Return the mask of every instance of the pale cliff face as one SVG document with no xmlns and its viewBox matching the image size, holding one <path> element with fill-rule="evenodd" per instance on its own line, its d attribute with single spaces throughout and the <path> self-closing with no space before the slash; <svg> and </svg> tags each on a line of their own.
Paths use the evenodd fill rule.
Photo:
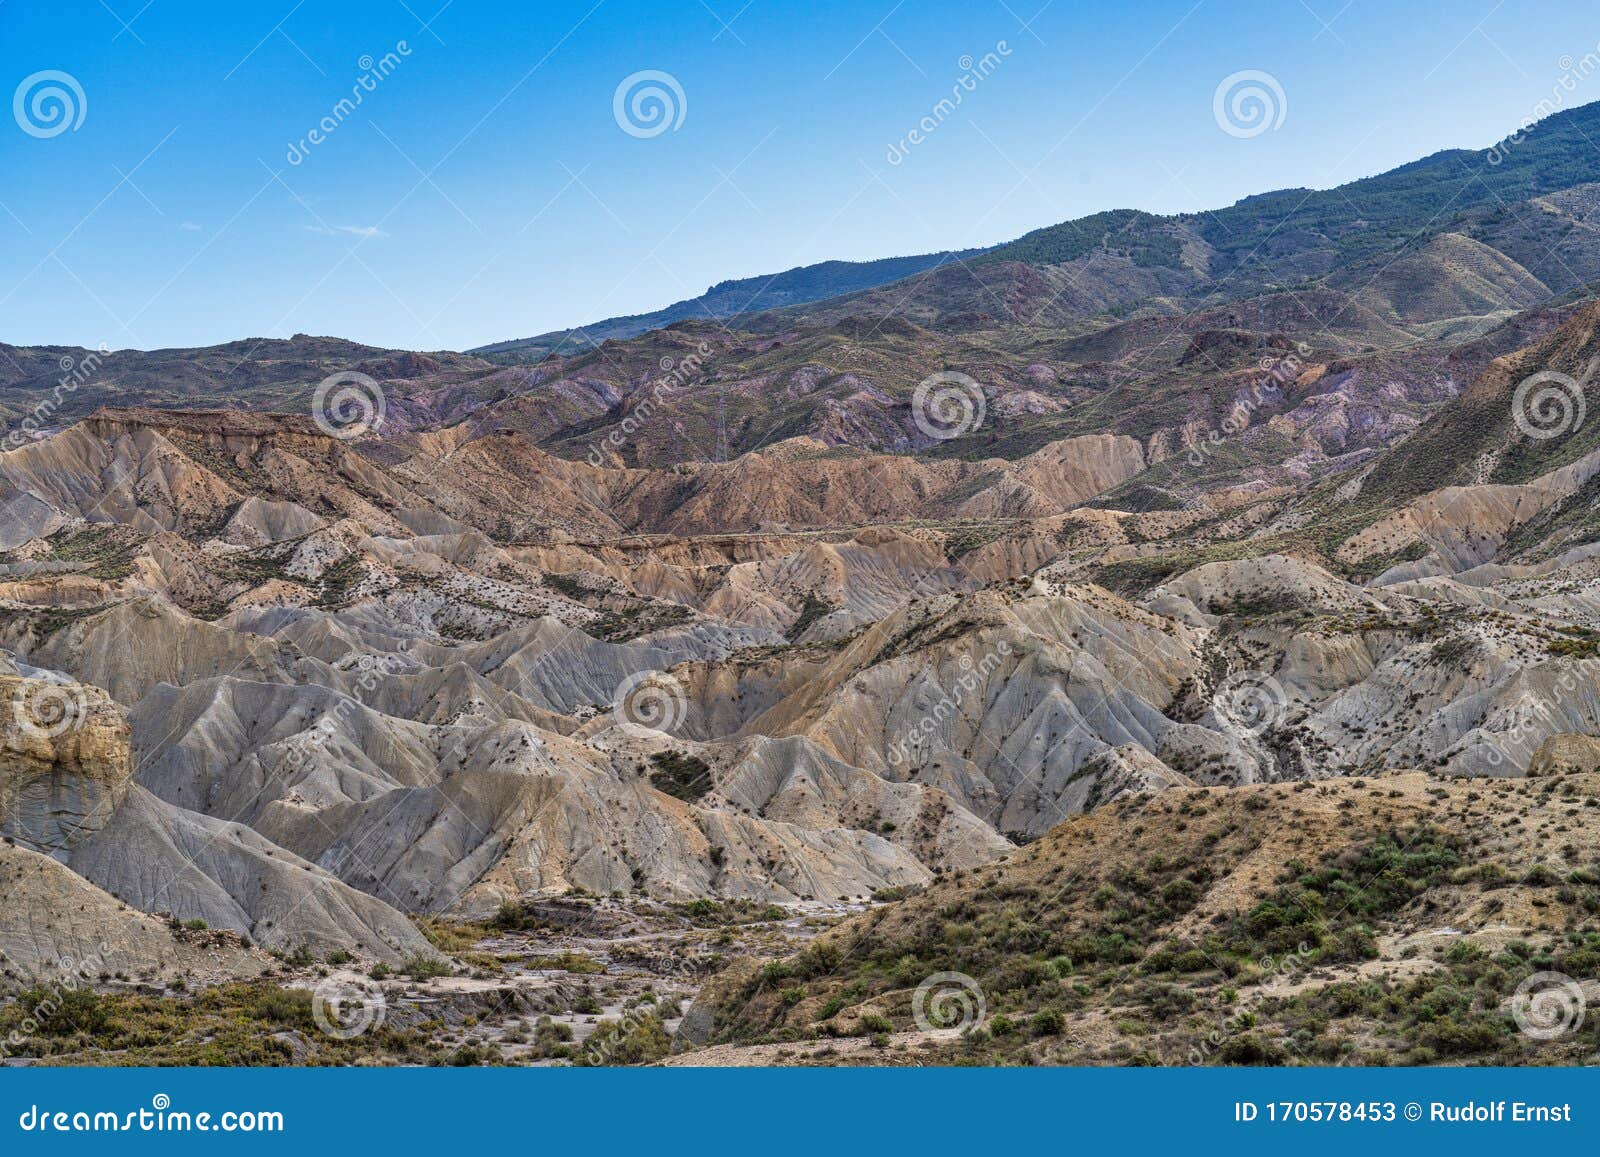
<svg viewBox="0 0 1600 1157">
<path fill-rule="evenodd" d="M 102 689 L 81 684 L 0 675 L 0 833 L 38 851 L 58 856 L 103 828 L 127 794 L 132 780 L 131 730 L 123 712 Z"/>
</svg>

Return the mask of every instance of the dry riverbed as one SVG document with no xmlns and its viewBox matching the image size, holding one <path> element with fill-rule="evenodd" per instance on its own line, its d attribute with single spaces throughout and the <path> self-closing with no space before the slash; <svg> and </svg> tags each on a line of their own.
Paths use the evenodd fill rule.
<svg viewBox="0 0 1600 1157">
<path fill-rule="evenodd" d="M 533 902 L 505 909 L 492 920 L 472 923 L 429 921 L 422 927 L 441 955 L 394 969 L 347 960 L 285 960 L 261 979 L 220 984 L 83 983 L 71 989 L 29 991 L 0 1004 L 0 1035 L 19 1032 L 4 1064 L 370 1064 L 531 1065 L 651 1063 L 694 1043 L 684 1018 L 703 983 L 741 957 L 782 957 L 865 905 L 807 903 L 784 906 L 718 901 L 666 904 L 651 901 L 578 897 Z"/>
</svg>

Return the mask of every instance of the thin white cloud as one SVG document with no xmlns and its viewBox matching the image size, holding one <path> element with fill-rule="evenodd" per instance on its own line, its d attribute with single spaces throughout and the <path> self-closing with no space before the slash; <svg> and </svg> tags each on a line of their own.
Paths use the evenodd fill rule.
<svg viewBox="0 0 1600 1157">
<path fill-rule="evenodd" d="M 202 231 L 203 227 L 196 223 L 189 221 L 184 221 L 178 227 L 184 231 Z"/>
<path fill-rule="evenodd" d="M 337 236 L 343 234 L 353 235 L 365 238 L 382 238 L 389 237 L 388 233 L 375 226 L 340 225 L 331 227 L 320 225 L 307 225 L 303 227 L 309 232 L 327 236 Z"/>
</svg>

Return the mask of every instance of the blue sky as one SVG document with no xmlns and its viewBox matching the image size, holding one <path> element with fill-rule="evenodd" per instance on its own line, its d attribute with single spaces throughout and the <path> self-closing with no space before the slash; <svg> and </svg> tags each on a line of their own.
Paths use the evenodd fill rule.
<svg viewBox="0 0 1600 1157">
<path fill-rule="evenodd" d="M 1486 146 L 1513 128 L 1600 39 L 1593 4 L 1478 0 L 1071 3 L 1066 0 L 885 0 L 493 3 L 482 0 L 296 0 L 218 5 L 169 0 L 0 0 L 0 89 L 23 99 L 0 123 L 0 341 L 152 348 L 311 332 L 410 349 L 461 348 L 661 306 L 720 281 L 832 258 L 860 259 L 996 243 L 1049 223 L 1112 207 L 1171 212 L 1213 207 L 1274 187 L 1340 184 L 1448 146 Z M 1212 100 L 1223 78 L 1247 69 L 1269 74 L 1282 90 L 1282 122 L 1252 137 L 1219 128 Z M 647 70 L 669 74 L 683 96 L 672 128 L 617 120 L 613 100 L 623 79 Z M 68 74 L 83 94 L 75 129 L 33 109 L 25 80 L 50 70 Z M 993 63 L 951 112 L 933 109 L 987 53 Z M 890 149 L 929 115 L 936 127 L 891 164 Z M 1600 98 L 1600 73 L 1562 97 L 1572 105 Z M 360 105 L 336 110 L 367 75 Z M 301 150 L 323 117 L 335 127 Z"/>
</svg>

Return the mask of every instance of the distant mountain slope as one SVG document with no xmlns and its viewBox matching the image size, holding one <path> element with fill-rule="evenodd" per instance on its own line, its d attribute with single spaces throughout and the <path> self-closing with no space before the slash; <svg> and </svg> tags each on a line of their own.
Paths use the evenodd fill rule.
<svg viewBox="0 0 1600 1157">
<path fill-rule="evenodd" d="M 337 371 L 358 371 L 382 382 L 426 379 L 435 387 L 493 373 L 498 368 L 475 357 L 444 351 L 426 353 L 378 348 L 339 338 L 297 334 L 288 339 L 248 338 L 213 346 L 193 348 L 95 350 L 74 346 L 19 346 L 0 343 L 0 424 L 9 433 L 29 414 L 51 427 L 63 427 L 109 402 L 167 407 L 218 406 L 307 412 L 315 384 Z"/>
<path fill-rule="evenodd" d="M 1448 279 L 1418 302 L 1385 300 L 1384 309 L 1416 326 L 1451 320 L 1466 302 L 1500 314 L 1529 304 L 1540 287 L 1560 294 L 1595 278 L 1600 232 L 1591 223 L 1600 159 L 1591 142 L 1600 136 L 1600 102 L 1553 115 L 1495 151 L 1449 149 L 1378 175 L 1325 190 L 1295 188 L 1254 195 L 1220 210 L 1163 217 L 1135 210 L 1110 210 L 1033 231 L 961 265 L 934 269 L 846 296 L 764 312 L 745 318 L 746 327 L 771 332 L 810 323 L 829 324 L 846 315 L 903 317 L 926 327 L 950 330 L 1077 324 L 1108 312 L 1123 316 L 1137 308 L 1170 313 L 1175 302 L 1208 304 L 1319 284 L 1358 289 L 1401 256 L 1426 247 L 1431 240 L 1453 231 L 1499 253 L 1475 250 L 1465 263 L 1434 251 L 1422 255 L 1419 266 Z M 1458 259 L 1466 248 L 1458 240 L 1450 248 Z"/>
<path fill-rule="evenodd" d="M 1584 420 L 1600 403 L 1600 389 L 1592 379 L 1595 365 L 1600 365 L 1600 303 L 1588 303 L 1537 344 L 1495 361 L 1454 403 L 1442 409 L 1411 438 L 1385 455 L 1374 468 L 1365 489 L 1393 501 L 1444 486 L 1492 483 L 1517 484 L 1577 462 L 1600 450 L 1600 424 Z M 1532 379 L 1519 416 L 1515 402 L 1517 388 Z"/>
<path fill-rule="evenodd" d="M 1226 209 L 1194 217 L 1196 229 L 1224 260 L 1213 273 L 1230 274 L 1256 258 L 1264 258 L 1262 273 L 1282 279 L 1298 267 L 1313 275 L 1334 266 L 1403 244 L 1421 235 L 1443 231 L 1452 217 L 1480 206 L 1500 206 L 1594 181 L 1600 176 L 1600 160 L 1592 141 L 1600 126 L 1600 102 L 1553 115 L 1526 131 L 1521 142 L 1499 149 L 1493 162 L 1487 150 L 1447 149 L 1389 171 L 1327 190 L 1285 190 L 1245 199 Z"/>
<path fill-rule="evenodd" d="M 981 248 L 861 262 L 832 260 L 779 273 L 719 282 L 697 298 L 683 300 L 651 313 L 614 318 L 582 327 L 486 345 L 468 352 L 483 355 L 545 356 L 553 352 L 572 353 L 589 349 L 608 339 L 627 339 L 683 319 L 720 319 L 746 312 L 778 308 L 836 297 L 912 276 L 949 262 L 981 255 Z"/>
<path fill-rule="evenodd" d="M 1600 138 L 1600 103 L 1552 117 L 1492 153 L 1451 150 L 1333 190 L 1284 190 L 1247 198 L 1216 212 L 1163 217 L 1135 210 L 1111 210 L 1040 229 L 992 250 L 804 266 L 769 278 L 733 279 L 658 312 L 486 347 L 480 355 L 388 351 L 331 338 L 254 339 L 196 350 L 122 351 L 94 358 L 81 348 L 0 346 L 0 434 L 63 428 L 101 404 L 188 409 L 217 406 L 309 414 L 317 381 L 338 370 L 359 370 L 382 383 L 387 443 L 367 450 L 390 465 L 405 453 L 393 440 L 460 425 L 452 439 L 510 431 L 561 457 L 632 468 L 721 461 L 795 437 L 814 438 L 826 446 L 946 457 L 1021 459 L 1053 441 L 1108 432 L 1140 439 L 1154 462 L 1244 405 L 1254 427 L 1251 466 L 1345 470 L 1400 439 L 1497 356 L 1543 337 L 1551 305 L 1600 280 L 1600 157 L 1586 142 Z M 961 437 L 938 443 L 918 427 L 913 404 L 920 381 L 943 370 L 965 374 L 982 394 L 982 418 Z M 1292 355 L 1294 376 L 1311 375 L 1284 396 L 1265 403 L 1249 395 L 1261 358 Z M 1479 357 L 1472 349 L 1499 324 L 1521 317 L 1527 339 Z"/>
<path fill-rule="evenodd" d="M 1363 258 L 1445 231 L 1452 218 L 1481 207 L 1496 209 L 1600 179 L 1600 160 L 1591 141 L 1600 129 L 1600 102 L 1551 116 L 1528 131 L 1520 143 L 1501 150 L 1496 164 L 1484 150 L 1448 149 L 1380 174 L 1325 190 L 1287 189 L 1247 197 L 1224 209 L 1165 218 L 1129 210 L 1098 214 L 1038 230 L 986 254 L 982 260 L 1056 264 L 1078 259 L 1103 246 L 1125 251 L 1140 265 L 1179 268 L 1186 263 L 1176 231 L 1186 230 L 1212 250 L 1212 278 L 1236 278 L 1253 285 L 1318 277 Z"/>
</svg>

